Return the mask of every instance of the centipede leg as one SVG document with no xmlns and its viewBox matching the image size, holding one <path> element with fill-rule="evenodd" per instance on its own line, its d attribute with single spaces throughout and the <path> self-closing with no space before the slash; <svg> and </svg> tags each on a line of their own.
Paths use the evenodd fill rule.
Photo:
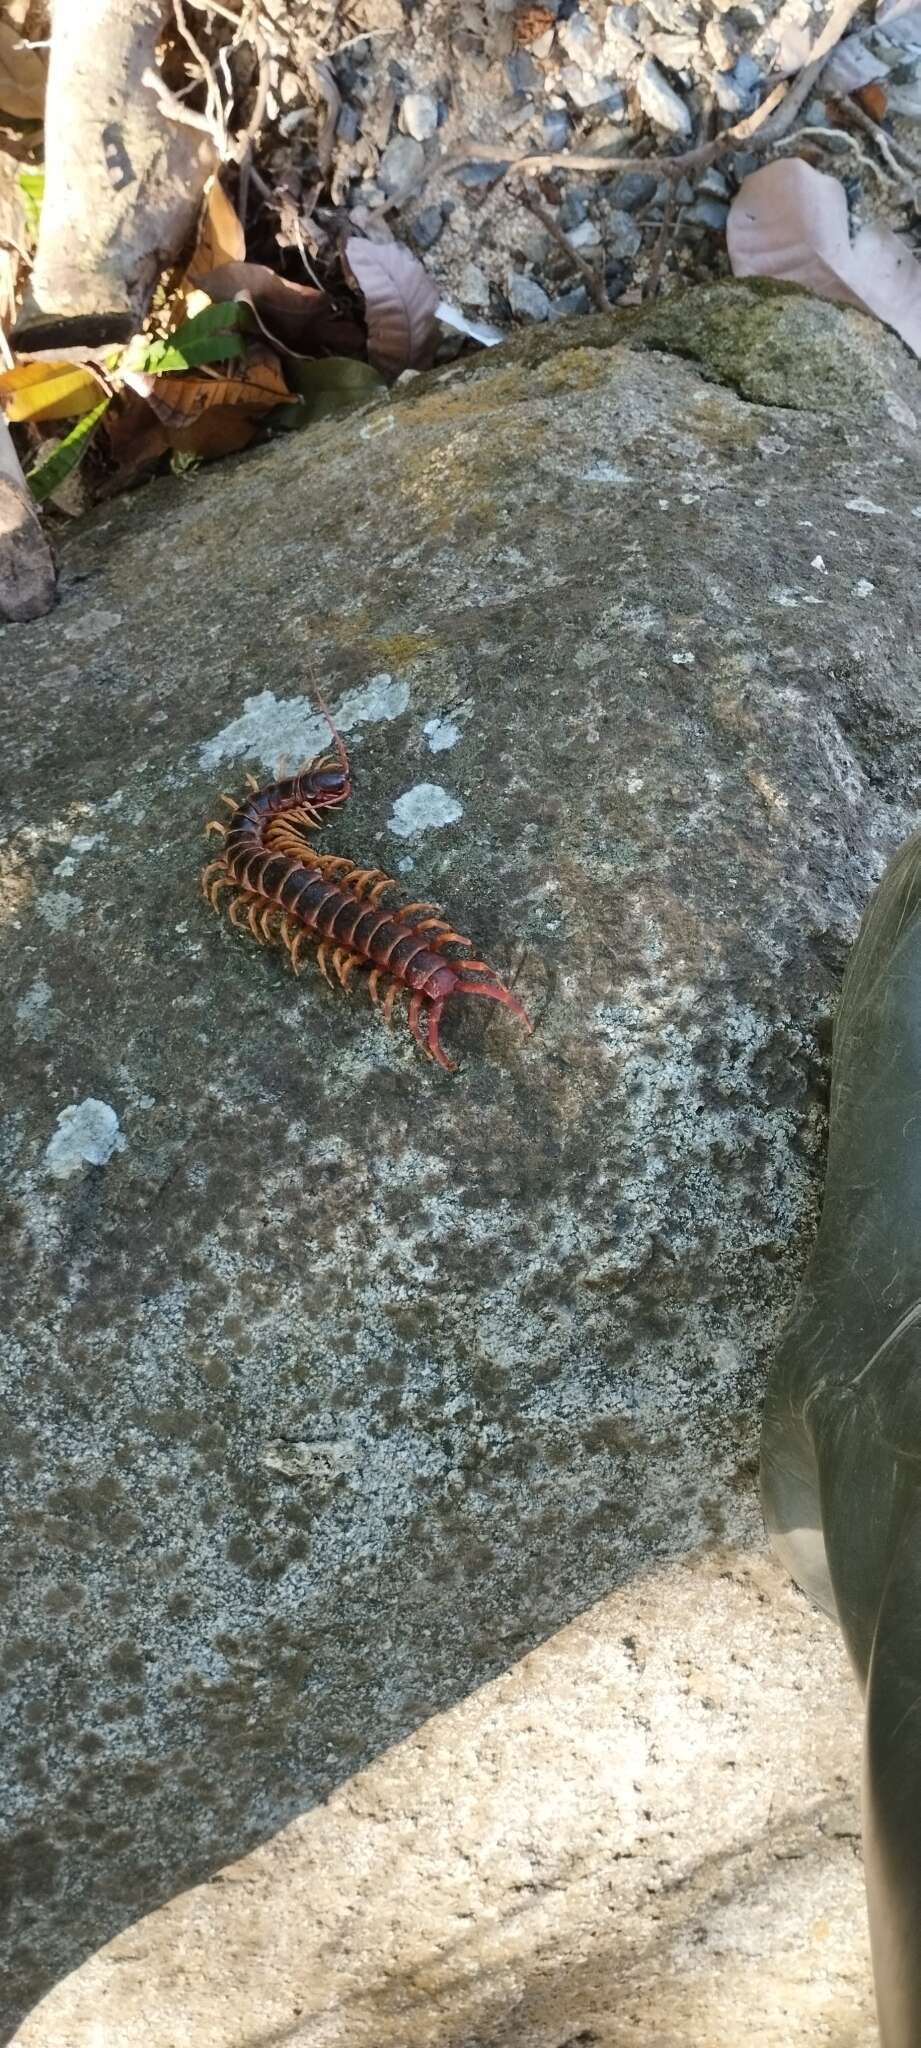
<svg viewBox="0 0 921 2048">
<path fill-rule="evenodd" d="M 393 1008 L 402 986 L 398 981 L 393 980 L 384 997 L 381 1006 L 382 1013 L 385 1023 L 391 1025 Z"/>
<path fill-rule="evenodd" d="M 379 996 L 378 992 L 381 969 L 377 967 L 370 972 L 368 983 L 368 988 L 371 1001 L 375 1006 L 379 1006 Z"/>
<path fill-rule="evenodd" d="M 426 1040 L 426 1048 L 432 1058 L 444 1069 L 449 1072 L 456 1071 L 455 1063 L 451 1062 L 445 1054 L 441 1045 L 438 1033 L 438 1028 L 445 998 L 437 998 L 429 1004 L 427 1019 Z"/>
<path fill-rule="evenodd" d="M 245 895 L 237 895 L 229 906 L 228 913 L 231 924 L 238 930 L 242 928 L 241 919 L 248 919 L 250 906 L 250 901 Z"/>
<path fill-rule="evenodd" d="M 248 910 L 247 922 L 254 938 L 261 945 L 267 944 L 266 938 L 261 929 L 262 910 L 259 901 L 254 901 Z"/>
<path fill-rule="evenodd" d="M 440 920 L 424 920 L 415 928 L 420 931 L 434 930 L 435 935 L 427 941 L 430 949 L 436 951 L 451 943 L 469 947 L 472 942 L 462 935 L 458 934 Z"/>
<path fill-rule="evenodd" d="M 216 834 L 225 840 L 227 836 L 227 826 L 220 821 L 215 819 L 211 819 L 205 824 L 205 837 Z"/>
<path fill-rule="evenodd" d="M 346 965 L 350 960 L 354 960 L 354 956 L 348 954 L 344 948 L 338 947 L 332 953 L 332 965 L 340 983 L 344 988 L 347 974 Z"/>
<path fill-rule="evenodd" d="M 326 942 L 322 942 L 317 949 L 317 963 L 324 978 L 330 987 L 334 987 L 327 968 L 326 946 Z"/>
<path fill-rule="evenodd" d="M 300 971 L 300 954 L 302 947 L 309 943 L 311 935 L 307 929 L 298 929 L 289 947 L 293 971 L 297 975 Z"/>
<path fill-rule="evenodd" d="M 408 1027 L 415 1041 L 423 1053 L 429 1054 L 429 1048 L 426 1042 L 422 1027 L 423 997 L 418 991 L 411 996 L 408 1014 Z"/>
</svg>

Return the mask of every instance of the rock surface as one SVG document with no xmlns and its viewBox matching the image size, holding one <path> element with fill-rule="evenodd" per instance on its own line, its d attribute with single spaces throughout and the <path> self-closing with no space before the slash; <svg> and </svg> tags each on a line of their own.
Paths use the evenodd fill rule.
<svg viewBox="0 0 921 2048">
<path fill-rule="evenodd" d="M 857 1701 L 836 1636 L 764 1557 L 753 1470 L 762 1373 L 809 1248 L 822 1175 L 828 1020 L 857 917 L 890 850 L 918 820 L 916 605 L 921 377 L 898 343 L 861 316 L 787 292 L 734 286 L 627 318 L 553 327 L 306 435 L 110 505 L 64 538 L 57 612 L 0 634 L 6 817 L 2 935 L 12 1072 L 3 1137 L 8 1270 L 3 1673 L 7 2022 L 24 2048 L 283 2042 L 319 2048 L 659 2048 L 730 2041 L 868 2048 L 873 2037 L 856 1822 Z M 451 1080 L 312 972 L 301 981 L 209 915 L 197 892 L 203 825 L 224 789 L 320 734 L 306 699 L 316 678 L 351 737 L 357 793 L 327 839 L 443 901 L 530 1005 L 535 1034 L 469 1004 L 443 1031 L 463 1069 Z"/>
</svg>

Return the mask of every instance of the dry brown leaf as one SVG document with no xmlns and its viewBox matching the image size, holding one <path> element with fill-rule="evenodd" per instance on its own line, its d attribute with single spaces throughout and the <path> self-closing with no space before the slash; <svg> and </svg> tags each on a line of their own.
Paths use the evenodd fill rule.
<svg viewBox="0 0 921 2048">
<path fill-rule="evenodd" d="M 431 366 L 437 338 L 435 311 L 439 298 L 438 290 L 421 263 L 405 246 L 397 243 L 377 243 L 352 236 L 345 244 L 345 260 L 364 297 L 368 332 L 367 359 L 386 376 L 397 376 L 407 367 L 422 368 Z"/>
<path fill-rule="evenodd" d="M 868 83 L 854 92 L 853 98 L 866 114 L 877 123 L 881 123 L 885 120 L 888 106 L 888 94 L 885 85 L 877 79 Z"/>
<path fill-rule="evenodd" d="M 204 413 L 185 428 L 167 427 L 163 429 L 167 446 L 174 452 L 197 456 L 204 460 L 216 459 L 237 452 L 249 444 L 258 429 L 258 420 L 246 412 L 222 406 Z"/>
<path fill-rule="evenodd" d="M 251 306 L 260 328 L 272 345 L 286 354 L 311 357 L 328 354 L 366 356 L 365 333 L 355 318 L 338 313 L 328 293 L 315 287 L 301 286 L 281 277 L 266 266 L 233 261 L 194 280 L 217 303 L 239 300 Z"/>
<path fill-rule="evenodd" d="M 206 273 L 226 264 L 245 260 L 246 250 L 245 233 L 236 211 L 216 176 L 207 193 L 196 249 L 188 267 L 187 278 L 195 283 Z"/>
<path fill-rule="evenodd" d="M 24 47 L 24 30 L 8 22 L 0 21 L 0 110 L 20 120 L 42 120 L 44 112 L 47 52 Z"/>
<path fill-rule="evenodd" d="M 152 412 L 145 398 L 131 391 L 124 391 L 107 411 L 99 430 L 99 442 L 110 466 L 110 472 L 97 489 L 96 496 L 108 495 L 138 481 L 168 450 L 166 430 Z"/>
<path fill-rule="evenodd" d="M 745 178 L 731 206 L 727 224 L 727 244 L 732 270 L 736 276 L 765 276 L 797 283 L 825 298 L 859 307 L 892 327 L 915 353 L 921 355 L 921 266 L 892 231 L 878 224 L 865 226 L 851 243 L 846 196 L 842 184 L 796 158 L 774 161 Z"/>
<path fill-rule="evenodd" d="M 267 350 L 254 347 L 243 360 L 216 371 L 203 368 L 158 376 L 145 373 L 130 373 L 131 388 L 145 398 L 158 420 L 167 427 L 184 430 L 206 411 L 215 408 L 234 410 L 259 416 L 278 405 L 291 403 L 292 397 L 277 359 Z"/>
</svg>

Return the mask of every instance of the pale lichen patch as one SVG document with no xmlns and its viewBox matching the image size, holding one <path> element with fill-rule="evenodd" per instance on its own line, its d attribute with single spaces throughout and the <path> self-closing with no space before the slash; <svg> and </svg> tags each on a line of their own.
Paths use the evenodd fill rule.
<svg viewBox="0 0 921 2048">
<path fill-rule="evenodd" d="M 45 1150 L 45 1167 L 56 1179 L 68 1179 L 81 1172 L 85 1165 L 104 1166 L 115 1152 L 124 1149 L 126 1141 L 120 1130 L 118 1116 L 111 1106 L 93 1097 L 88 1097 L 78 1104 L 71 1105 L 59 1114 L 57 1121 L 58 1127 Z"/>
<path fill-rule="evenodd" d="M 420 783 L 396 798 L 388 824 L 390 831 L 400 838 L 408 838 L 425 831 L 454 823 L 463 815 L 463 806 L 440 785 Z"/>
</svg>

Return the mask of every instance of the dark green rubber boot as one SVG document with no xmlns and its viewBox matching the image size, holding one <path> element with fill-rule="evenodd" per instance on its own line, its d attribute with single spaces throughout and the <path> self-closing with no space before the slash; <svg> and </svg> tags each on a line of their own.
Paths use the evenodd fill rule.
<svg viewBox="0 0 921 2048">
<path fill-rule="evenodd" d="M 845 977 L 834 1040 L 829 1146 L 825 1200 L 816 1248 L 770 1376 L 762 1435 L 762 1493 L 766 1521 L 773 1543 L 796 1581 L 839 1621 L 866 1700 L 863 1823 L 867 1891 L 882 2048 L 921 2048 L 921 841 L 918 834 L 895 855 L 865 916 Z"/>
</svg>

